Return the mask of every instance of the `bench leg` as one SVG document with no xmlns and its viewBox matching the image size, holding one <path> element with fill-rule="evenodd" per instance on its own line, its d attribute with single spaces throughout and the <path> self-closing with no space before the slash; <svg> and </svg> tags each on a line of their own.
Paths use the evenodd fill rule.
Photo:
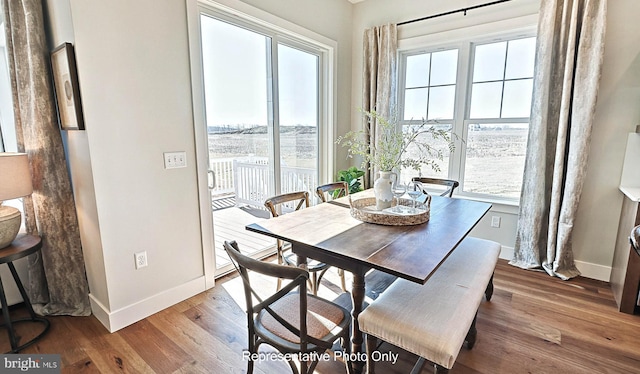
<svg viewBox="0 0 640 374">
<path fill-rule="evenodd" d="M 414 366 L 411 371 L 410 374 L 420 374 L 426 362 L 426 358 L 420 357 L 419 358 Z M 450 370 L 440 365 L 434 363 L 433 368 L 434 374 L 445 374 Z"/>
<path fill-rule="evenodd" d="M 467 343 L 467 347 L 468 349 L 472 349 L 476 341 L 477 331 L 476 327 L 477 311 L 474 317 L 473 321 L 469 330 L 465 338 L 465 342 Z"/>
<path fill-rule="evenodd" d="M 445 374 L 449 372 L 449 369 L 443 367 L 437 364 L 434 364 L 434 374 Z"/>
<path fill-rule="evenodd" d="M 424 365 L 426 361 L 423 357 L 419 357 L 416 363 L 412 369 L 410 373 L 411 374 L 420 374 Z M 434 369 L 435 371 L 435 367 L 434 365 Z"/>
<path fill-rule="evenodd" d="M 485 296 L 487 301 L 490 301 L 494 290 L 493 281 L 493 273 L 489 281 L 489 282 L 485 291 Z"/>
<path fill-rule="evenodd" d="M 366 343 L 365 347 L 366 351 L 366 362 L 367 374 L 375 374 L 375 364 L 372 358 L 372 354 L 377 348 L 377 339 L 374 335 L 366 334 Z"/>
</svg>

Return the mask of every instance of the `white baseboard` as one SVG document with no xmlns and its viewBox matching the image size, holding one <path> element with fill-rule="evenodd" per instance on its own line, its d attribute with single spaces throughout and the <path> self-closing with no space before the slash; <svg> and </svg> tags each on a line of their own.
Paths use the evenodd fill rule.
<svg viewBox="0 0 640 374">
<path fill-rule="evenodd" d="M 581 276 L 588 278 L 602 281 L 609 282 L 611 271 L 611 267 L 575 260 L 576 266 L 581 273 Z M 500 256 L 501 259 L 505 259 L 510 261 L 513 257 L 514 253 L 514 248 L 510 247 L 502 246 Z"/>
<path fill-rule="evenodd" d="M 606 282 L 609 282 L 612 268 L 609 266 L 605 266 L 597 264 L 591 263 L 575 260 L 575 264 L 578 269 L 583 277 L 589 278 Z"/>
<path fill-rule="evenodd" d="M 114 332 L 180 302 L 206 290 L 206 286 L 205 277 L 199 277 L 182 285 L 175 287 L 133 304 L 115 311 L 110 311 L 101 303 L 90 294 L 89 296 L 93 315 L 111 332 Z"/>
<path fill-rule="evenodd" d="M 514 248 L 512 247 L 501 246 L 501 251 L 499 257 L 499 258 L 508 260 L 509 261 L 513 259 L 514 253 Z"/>
</svg>

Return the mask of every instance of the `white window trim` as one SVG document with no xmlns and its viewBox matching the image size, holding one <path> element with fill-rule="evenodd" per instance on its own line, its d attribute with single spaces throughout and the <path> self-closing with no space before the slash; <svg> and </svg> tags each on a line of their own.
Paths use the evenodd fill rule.
<svg viewBox="0 0 640 374">
<path fill-rule="evenodd" d="M 537 27 L 538 15 L 534 14 L 525 16 L 436 33 L 398 40 L 398 61 L 402 61 L 406 56 L 421 53 L 435 52 L 454 48 L 458 48 L 458 61 L 469 61 L 471 56 L 473 44 L 493 42 L 521 37 L 528 37 L 535 36 Z M 463 191 L 463 173 L 466 154 L 466 148 L 462 143 L 467 141 L 469 120 L 466 119 L 471 96 L 470 63 L 459 64 L 457 80 L 466 85 L 465 90 L 461 90 L 456 87 L 455 100 L 455 108 L 453 122 L 453 130 L 461 139 L 454 139 L 456 150 L 449 159 L 449 176 L 458 176 L 460 186 L 455 195 L 457 197 L 473 200 L 489 202 L 500 205 L 507 212 L 514 212 L 519 205 L 519 199 L 486 194 L 472 193 Z M 398 72 L 398 101 L 404 104 L 404 84 L 403 80 L 405 64 L 401 63 Z M 521 121 L 524 119 L 490 119 L 492 123 Z M 488 120 L 482 119 L 475 119 L 470 122 L 482 122 Z"/>
</svg>

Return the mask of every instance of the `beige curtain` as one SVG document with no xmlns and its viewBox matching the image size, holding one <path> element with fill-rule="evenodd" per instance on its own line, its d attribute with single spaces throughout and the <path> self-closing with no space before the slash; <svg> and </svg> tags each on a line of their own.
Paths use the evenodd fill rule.
<svg viewBox="0 0 640 374">
<path fill-rule="evenodd" d="M 397 25 L 389 24 L 366 29 L 364 33 L 363 44 L 364 65 L 363 70 L 363 111 L 374 111 L 388 119 L 395 111 L 397 84 Z M 376 124 L 363 119 L 365 131 L 370 143 L 376 144 Z M 371 169 L 365 176 L 365 188 L 372 187 L 373 182 L 377 177 L 377 170 Z"/>
<path fill-rule="evenodd" d="M 45 36 L 41 0 L 3 0 L 3 7 L 14 108 L 16 131 L 19 151 L 28 153 L 33 180 L 34 192 L 32 196 L 24 199 L 26 227 L 28 232 L 42 236 L 43 244 L 41 253 L 29 257 L 29 280 L 25 282 L 35 311 L 40 314 L 90 315 L 89 296 L 75 207 L 60 132 L 58 127 L 49 66 L 49 52 Z"/>
<path fill-rule="evenodd" d="M 606 19 L 606 0 L 542 0 L 540 9 L 531 118 L 514 257 L 510 264 L 524 268 L 542 268 L 550 274 L 566 280 L 580 274 L 574 263 L 571 239 L 575 217 L 585 177 L 590 138 L 602 65 Z"/>
</svg>

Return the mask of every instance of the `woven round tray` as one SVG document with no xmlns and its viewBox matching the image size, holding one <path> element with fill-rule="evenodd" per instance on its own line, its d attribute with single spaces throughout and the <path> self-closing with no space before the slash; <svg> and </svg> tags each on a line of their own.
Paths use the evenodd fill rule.
<svg viewBox="0 0 640 374">
<path fill-rule="evenodd" d="M 370 197 L 351 200 L 351 205 L 350 212 L 353 217 L 364 222 L 385 225 L 415 225 L 424 223 L 428 221 L 430 217 L 430 206 L 431 196 L 427 196 L 425 203 L 417 203 L 415 207 L 419 209 L 419 213 L 394 213 L 389 208 L 381 211 L 376 209 L 376 201 L 374 197 Z M 410 209 L 413 203 L 411 200 L 400 199 L 400 205 Z M 395 206 L 395 199 L 394 202 L 392 206 Z"/>
</svg>

